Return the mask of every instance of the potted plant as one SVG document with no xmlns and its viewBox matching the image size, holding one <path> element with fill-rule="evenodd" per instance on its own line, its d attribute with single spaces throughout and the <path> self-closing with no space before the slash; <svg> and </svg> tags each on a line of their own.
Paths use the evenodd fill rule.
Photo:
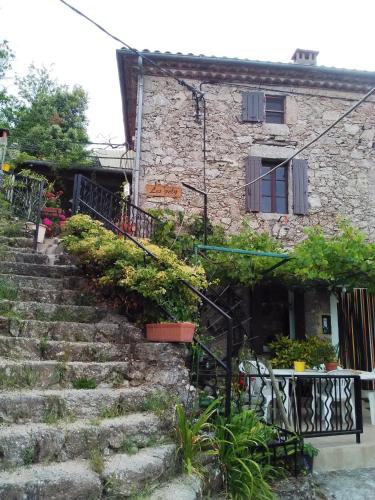
<svg viewBox="0 0 375 500">
<path fill-rule="evenodd" d="M 172 316 L 182 320 L 180 321 L 163 321 L 156 323 L 146 323 L 146 336 L 147 340 L 155 342 L 184 342 L 191 343 L 197 326 L 191 320 L 193 315 L 192 304 L 187 301 L 183 303 L 177 294 L 171 294 L 172 298 L 163 304 L 163 308 Z"/>
<path fill-rule="evenodd" d="M 314 457 L 318 455 L 319 451 L 318 449 L 314 447 L 311 443 L 304 443 L 299 457 L 299 469 L 305 470 L 308 473 L 312 473 L 313 469 Z"/>
<path fill-rule="evenodd" d="M 61 201 L 61 197 L 64 193 L 61 191 L 53 192 L 53 186 L 50 185 L 45 193 L 45 205 L 42 210 L 42 216 L 50 219 L 58 217 L 62 214 Z"/>
</svg>

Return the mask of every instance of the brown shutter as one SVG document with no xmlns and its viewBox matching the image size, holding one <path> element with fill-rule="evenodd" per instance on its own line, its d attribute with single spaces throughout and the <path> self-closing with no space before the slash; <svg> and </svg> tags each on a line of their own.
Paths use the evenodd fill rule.
<svg viewBox="0 0 375 500">
<path fill-rule="evenodd" d="M 264 92 L 258 91 L 243 93 L 242 120 L 248 122 L 260 122 L 264 121 L 265 109 L 265 96 Z"/>
<path fill-rule="evenodd" d="M 261 180 L 260 180 L 246 187 L 246 207 L 247 211 L 256 212 L 260 212 L 261 190 Z M 250 157 L 247 159 L 246 170 L 246 183 L 250 182 L 257 178 L 261 175 L 261 157 Z"/>
<path fill-rule="evenodd" d="M 294 159 L 292 163 L 293 187 L 293 214 L 303 215 L 308 213 L 308 178 L 307 171 L 308 165 L 306 160 Z"/>
</svg>

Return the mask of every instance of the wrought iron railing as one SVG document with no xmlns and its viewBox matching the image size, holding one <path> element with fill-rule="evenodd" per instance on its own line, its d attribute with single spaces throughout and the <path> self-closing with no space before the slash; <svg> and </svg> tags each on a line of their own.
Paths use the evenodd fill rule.
<svg viewBox="0 0 375 500">
<path fill-rule="evenodd" d="M 360 442 L 360 435 L 363 431 L 361 396 L 361 381 L 359 376 L 350 375 L 310 374 L 276 375 L 277 386 L 285 412 L 294 431 L 304 437 L 351 434 L 355 434 L 357 442 Z M 252 373 L 241 376 L 241 386 L 243 390 L 240 394 L 241 402 L 256 411 L 259 416 L 267 422 L 283 427 L 284 423 L 277 401 L 275 390 L 268 374 Z"/>
<path fill-rule="evenodd" d="M 133 205 L 134 209 L 133 213 L 140 214 L 140 218 L 143 222 L 135 227 L 139 230 L 132 231 L 128 231 L 128 226 L 121 224 L 121 205 L 117 202 L 120 198 L 99 185 L 79 174 L 75 176 L 73 199 L 73 213 L 82 212 L 87 214 L 103 223 L 106 228 L 117 234 L 122 235 L 144 251 L 146 255 L 158 262 L 158 258 L 140 242 L 137 237 L 144 237 L 146 233 L 150 236 L 155 226 L 155 219 L 146 212 Z M 224 319 L 226 326 L 225 348 L 226 356 L 222 359 L 216 355 L 204 344 L 198 339 L 195 340 L 200 347 L 209 357 L 210 361 L 221 370 L 224 375 L 225 412 L 226 416 L 230 415 L 231 409 L 232 387 L 232 362 L 233 340 L 233 322 L 232 317 L 195 287 L 185 280 L 181 280 L 182 284 L 198 297 L 203 303 L 217 312 Z M 173 320 L 177 319 L 170 316 Z"/>
<path fill-rule="evenodd" d="M 132 204 L 127 200 L 123 199 L 112 192 L 82 175 L 79 174 L 75 176 L 73 198 L 73 213 L 80 211 L 96 218 L 99 213 L 102 218 L 103 223 L 107 225 L 106 221 L 109 221 L 115 226 L 123 232 L 141 238 L 151 238 L 155 228 L 156 218 L 149 213 Z M 112 226 L 107 228 L 112 230 Z"/>
<path fill-rule="evenodd" d="M 10 204 L 14 215 L 27 221 L 35 224 L 34 247 L 37 245 L 37 238 L 41 217 L 41 211 L 43 204 L 43 199 L 44 185 L 43 181 L 19 174 L 12 174 L 3 179 L 2 187 L 5 197 Z"/>
</svg>

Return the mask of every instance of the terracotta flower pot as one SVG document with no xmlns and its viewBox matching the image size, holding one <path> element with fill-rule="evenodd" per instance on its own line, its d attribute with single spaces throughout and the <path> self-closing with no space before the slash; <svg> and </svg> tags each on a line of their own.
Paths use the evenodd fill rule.
<svg viewBox="0 0 375 500">
<path fill-rule="evenodd" d="M 325 367 L 327 372 L 330 371 L 336 370 L 338 365 L 337 361 L 333 361 L 331 362 L 325 363 Z"/>
<path fill-rule="evenodd" d="M 42 210 L 42 215 L 43 217 L 52 218 L 59 217 L 62 213 L 62 209 L 58 207 L 44 207 Z"/>
<path fill-rule="evenodd" d="M 179 323 L 154 323 L 146 325 L 146 337 L 149 341 L 158 342 L 186 342 L 191 343 L 195 332 L 196 326 L 195 324 L 187 322 L 183 322 Z"/>
</svg>

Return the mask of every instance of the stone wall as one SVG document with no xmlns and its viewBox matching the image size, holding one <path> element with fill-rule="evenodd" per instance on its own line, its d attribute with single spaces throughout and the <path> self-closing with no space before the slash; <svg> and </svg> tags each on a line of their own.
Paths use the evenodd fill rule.
<svg viewBox="0 0 375 500">
<path fill-rule="evenodd" d="M 181 200 L 162 198 L 149 198 L 144 195 L 145 184 L 158 182 L 179 185 L 183 180 L 209 192 L 209 218 L 232 232 L 237 230 L 246 214 L 245 201 L 245 160 L 249 155 L 267 158 L 284 159 L 322 131 L 353 104 L 362 94 L 322 89 L 275 87 L 267 93 L 282 91 L 286 94 L 286 124 L 243 123 L 241 118 L 242 92 L 252 90 L 242 85 L 223 83 L 202 85 L 206 100 L 206 184 L 204 180 L 202 108 L 200 112 L 200 124 L 195 121 L 195 103 L 190 93 L 169 78 L 146 76 L 142 131 L 140 175 L 140 204 L 144 207 L 167 207 L 173 209 L 185 209 L 189 212 L 201 212 L 202 199 L 184 188 Z M 349 219 L 375 239 L 375 203 L 373 192 L 375 185 L 375 150 L 373 146 L 375 127 L 375 105 L 373 100 L 362 105 L 327 135 L 300 156 L 308 161 L 309 201 L 309 215 L 299 216 L 291 214 L 291 195 L 288 222 L 280 219 L 280 214 L 247 214 L 254 228 L 267 230 L 289 246 L 303 238 L 303 227 L 320 224 L 327 232 L 333 233 L 337 226 L 337 217 L 342 216 Z M 192 82 L 198 87 L 200 82 Z"/>
</svg>

